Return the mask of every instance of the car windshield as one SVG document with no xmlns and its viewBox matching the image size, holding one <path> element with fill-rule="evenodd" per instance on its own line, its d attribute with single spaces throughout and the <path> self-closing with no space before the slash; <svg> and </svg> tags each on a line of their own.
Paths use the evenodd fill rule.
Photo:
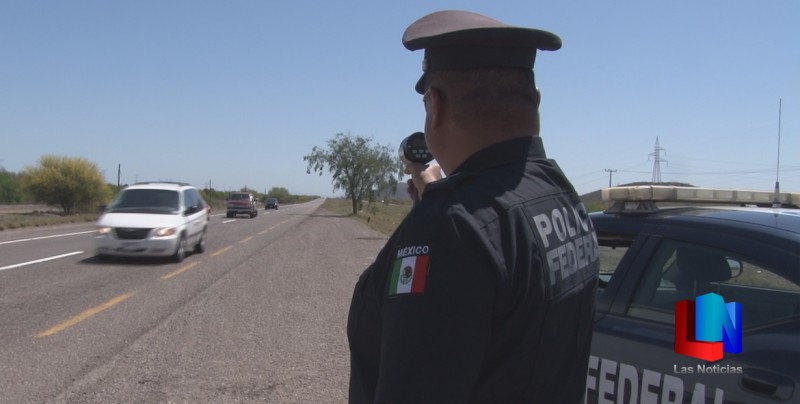
<svg viewBox="0 0 800 404">
<path fill-rule="evenodd" d="M 229 199 L 234 200 L 245 200 L 249 199 L 249 195 L 247 194 L 232 194 Z"/>
<path fill-rule="evenodd" d="M 150 213 L 173 214 L 180 212 L 178 204 L 179 198 L 178 192 L 169 190 L 153 189 L 132 189 L 123 191 L 110 206 L 108 211 L 114 213 Z"/>
</svg>

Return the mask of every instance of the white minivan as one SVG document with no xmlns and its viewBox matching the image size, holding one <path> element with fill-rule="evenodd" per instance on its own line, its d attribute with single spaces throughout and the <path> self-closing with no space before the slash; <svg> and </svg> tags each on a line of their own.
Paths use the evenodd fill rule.
<svg viewBox="0 0 800 404">
<path fill-rule="evenodd" d="M 205 251 L 207 226 L 209 219 L 207 205 L 196 188 L 188 184 L 168 182 L 148 182 L 135 184 L 124 188 L 106 208 L 97 223 L 97 235 L 95 239 L 95 255 L 101 259 L 111 256 L 140 257 L 171 257 L 174 262 L 181 262 L 190 249 L 197 253 Z"/>
</svg>

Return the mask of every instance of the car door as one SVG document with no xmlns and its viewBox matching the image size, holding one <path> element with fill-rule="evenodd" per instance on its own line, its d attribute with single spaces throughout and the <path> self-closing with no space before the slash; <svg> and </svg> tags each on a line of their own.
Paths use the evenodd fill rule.
<svg viewBox="0 0 800 404">
<path fill-rule="evenodd" d="M 184 191 L 184 215 L 187 225 L 187 237 L 189 241 L 189 245 L 195 245 L 199 240 L 202 234 L 205 224 L 205 219 L 207 218 L 207 214 L 198 193 L 193 189 L 188 189 Z"/>
<path fill-rule="evenodd" d="M 800 291 L 797 275 L 785 264 L 795 262 L 786 253 L 766 245 L 754 246 L 753 240 L 698 229 L 688 230 L 662 226 L 646 235 L 630 235 L 630 246 L 616 264 L 606 262 L 606 271 L 613 272 L 610 280 L 598 297 L 598 319 L 596 323 L 587 378 L 587 403 L 650 403 L 779 402 L 797 397 L 799 375 L 800 347 L 797 343 L 799 322 L 795 307 L 800 307 Z M 727 302 L 738 301 L 742 308 L 742 353 L 725 354 L 723 358 L 712 362 L 676 353 L 675 303 L 682 300 L 691 300 L 706 292 L 718 293 Z M 690 282 L 680 276 L 679 263 L 701 262 L 703 276 Z M 715 273 L 709 270 L 711 261 L 698 258 L 700 254 L 716 258 L 722 269 Z M 598 230 L 601 251 L 608 248 L 608 237 Z M 621 235 L 614 234 L 618 245 Z"/>
</svg>

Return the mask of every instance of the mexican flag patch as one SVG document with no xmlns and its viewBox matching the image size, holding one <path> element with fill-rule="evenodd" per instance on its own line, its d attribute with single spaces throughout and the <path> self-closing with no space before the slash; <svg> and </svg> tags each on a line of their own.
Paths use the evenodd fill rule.
<svg viewBox="0 0 800 404">
<path fill-rule="evenodd" d="M 409 256 L 397 259 L 394 263 L 389 288 L 389 296 L 408 293 L 417 294 L 424 292 L 427 275 L 429 255 L 419 255 L 417 256 Z"/>
</svg>

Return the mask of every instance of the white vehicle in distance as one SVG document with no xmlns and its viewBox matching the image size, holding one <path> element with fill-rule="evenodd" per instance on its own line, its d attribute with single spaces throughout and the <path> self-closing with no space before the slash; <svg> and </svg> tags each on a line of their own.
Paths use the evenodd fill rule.
<svg viewBox="0 0 800 404">
<path fill-rule="evenodd" d="M 174 262 L 181 262 L 191 248 L 195 253 L 201 253 L 205 250 L 207 225 L 209 220 L 207 205 L 196 188 L 188 184 L 168 182 L 148 182 L 134 184 L 123 189 L 106 209 L 97 222 L 97 235 L 95 239 L 95 253 L 100 260 L 112 256 L 135 257 L 171 257 Z"/>
</svg>

